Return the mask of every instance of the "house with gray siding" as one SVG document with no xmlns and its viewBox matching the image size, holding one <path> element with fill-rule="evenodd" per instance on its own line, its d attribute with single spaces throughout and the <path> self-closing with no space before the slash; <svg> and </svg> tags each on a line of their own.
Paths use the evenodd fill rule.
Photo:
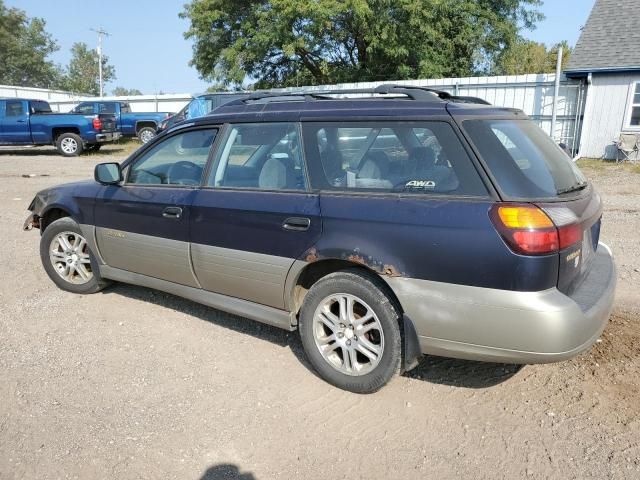
<svg viewBox="0 0 640 480">
<path fill-rule="evenodd" d="M 613 142 L 623 132 L 640 132 L 640 0 L 597 0 L 573 52 L 564 74 L 569 78 L 579 80 L 586 84 L 586 91 L 582 129 L 580 140 L 579 155 L 583 157 L 611 159 L 616 157 L 616 148 Z"/>
</svg>

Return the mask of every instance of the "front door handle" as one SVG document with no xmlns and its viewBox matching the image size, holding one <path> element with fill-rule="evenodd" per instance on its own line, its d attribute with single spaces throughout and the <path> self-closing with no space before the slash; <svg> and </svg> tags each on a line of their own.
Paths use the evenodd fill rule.
<svg viewBox="0 0 640 480">
<path fill-rule="evenodd" d="M 309 218 L 299 217 L 291 217 L 286 219 L 283 223 L 283 227 L 285 230 L 300 231 L 306 231 L 310 228 L 311 221 Z"/>
<path fill-rule="evenodd" d="M 178 207 L 167 207 L 163 210 L 162 215 L 164 218 L 175 219 L 180 219 L 182 215 L 182 208 Z"/>
</svg>

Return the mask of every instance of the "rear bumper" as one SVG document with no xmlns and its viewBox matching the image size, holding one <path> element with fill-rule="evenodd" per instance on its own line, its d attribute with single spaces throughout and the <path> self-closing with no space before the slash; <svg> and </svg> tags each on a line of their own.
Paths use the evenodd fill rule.
<svg viewBox="0 0 640 480">
<path fill-rule="evenodd" d="M 107 142 L 115 141 L 121 138 L 122 136 L 121 132 L 106 132 L 108 133 L 104 133 L 96 134 L 96 142 L 100 143 Z"/>
<path fill-rule="evenodd" d="M 566 360 L 589 348 L 600 336 L 606 325 L 613 306 L 616 282 L 616 269 L 611 252 L 606 245 L 600 244 L 590 271 L 578 289 L 569 297 L 555 288 L 539 292 L 518 292 L 448 284 L 405 278 L 386 278 L 389 284 L 396 294 L 406 314 L 414 322 L 422 353 L 465 359 L 511 363 L 545 363 Z"/>
</svg>

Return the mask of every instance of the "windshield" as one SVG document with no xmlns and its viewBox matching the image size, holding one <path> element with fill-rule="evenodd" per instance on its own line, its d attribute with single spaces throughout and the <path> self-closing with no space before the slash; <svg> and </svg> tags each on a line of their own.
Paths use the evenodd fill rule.
<svg viewBox="0 0 640 480">
<path fill-rule="evenodd" d="M 463 122 L 463 126 L 483 158 L 503 193 L 511 198 L 548 198 L 579 191 L 586 186 L 586 179 L 568 156 L 555 144 L 551 138 L 530 120 L 468 120 Z"/>
</svg>

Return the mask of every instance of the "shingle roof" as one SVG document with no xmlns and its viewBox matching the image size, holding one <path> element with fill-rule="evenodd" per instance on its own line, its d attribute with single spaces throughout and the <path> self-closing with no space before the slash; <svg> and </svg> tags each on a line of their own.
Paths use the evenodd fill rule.
<svg viewBox="0 0 640 480">
<path fill-rule="evenodd" d="M 587 72 L 605 70 L 640 70 L 640 0 L 596 0 L 595 4 L 570 59 L 566 72 L 577 71 Z"/>
</svg>

